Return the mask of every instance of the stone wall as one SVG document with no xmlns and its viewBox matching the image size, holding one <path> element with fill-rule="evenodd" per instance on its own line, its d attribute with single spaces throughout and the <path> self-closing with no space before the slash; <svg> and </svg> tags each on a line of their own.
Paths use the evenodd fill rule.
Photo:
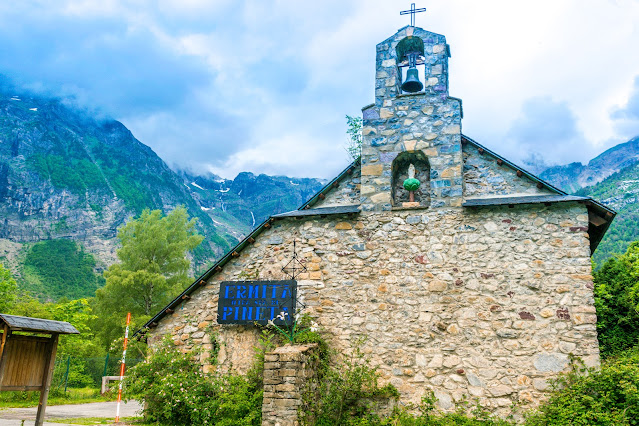
<svg viewBox="0 0 639 426">
<path fill-rule="evenodd" d="M 298 410 L 302 405 L 302 397 L 304 392 L 311 392 L 310 387 L 316 374 L 318 358 L 316 352 L 317 344 L 310 345 L 298 345 L 294 346 L 288 345 L 280 347 L 269 353 L 265 354 L 264 375 L 264 389 L 262 411 L 262 426 L 295 426 L 299 424 L 297 420 Z"/>
<path fill-rule="evenodd" d="M 498 159 L 486 153 L 481 154 L 476 147 L 464 143 L 463 148 L 463 160 L 464 196 L 468 198 L 478 198 L 495 196 L 548 195 L 557 195 L 546 187 L 538 188 L 535 183 L 524 175 L 518 176 L 515 170 L 505 164 L 499 165 Z"/>
<path fill-rule="evenodd" d="M 193 345 L 206 345 L 203 329 L 211 326 L 217 335 L 220 369 L 245 372 L 250 366 L 259 331 L 251 326 L 222 326 L 215 324 L 219 280 L 241 280 L 246 273 L 255 274 L 261 279 L 285 279 L 280 267 L 290 260 L 294 239 L 309 271 L 298 278 L 298 293 L 308 313 L 319 321 L 332 345 L 346 354 L 356 338 L 367 337 L 363 349 L 382 375 L 382 382 L 397 386 L 404 402 L 418 402 L 428 389 L 434 390 L 442 408 L 450 409 L 465 396 L 478 399 L 482 405 L 497 412 L 507 412 L 512 401 L 536 404 L 543 399 L 548 380 L 567 367 L 569 353 L 583 358 L 588 365 L 597 365 L 599 361 L 594 309 L 586 207 L 576 203 L 547 206 L 496 207 L 479 209 L 449 208 L 363 213 L 353 220 L 342 216 L 274 221 L 271 228 L 177 309 L 150 332 L 150 344 L 167 333 L 187 351 Z M 202 359 L 203 365 L 210 370 L 209 359 Z"/>
<path fill-rule="evenodd" d="M 349 177 L 341 181 L 336 188 L 335 188 L 326 195 L 325 199 L 319 201 L 313 205 L 314 208 L 351 205 L 359 205 L 360 201 L 361 171 L 360 167 L 356 166 Z"/>
</svg>

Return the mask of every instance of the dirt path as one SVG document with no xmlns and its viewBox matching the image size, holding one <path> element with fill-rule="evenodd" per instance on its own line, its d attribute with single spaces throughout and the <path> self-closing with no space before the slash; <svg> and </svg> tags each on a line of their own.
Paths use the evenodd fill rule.
<svg viewBox="0 0 639 426">
<path fill-rule="evenodd" d="M 100 417 L 115 418 L 116 408 L 116 402 L 100 402 L 95 403 L 67 405 L 48 406 L 45 413 L 45 420 L 85 417 Z M 37 410 L 37 406 L 28 408 L 12 408 L 0 410 L 0 426 L 21 426 L 23 420 L 25 420 L 25 426 L 34 424 Z M 143 406 L 134 401 L 130 401 L 127 403 L 122 403 L 120 411 L 120 417 L 130 417 L 138 415 Z M 49 423 L 45 421 L 44 425 L 51 426 L 63 426 L 66 424 L 60 423 Z"/>
</svg>

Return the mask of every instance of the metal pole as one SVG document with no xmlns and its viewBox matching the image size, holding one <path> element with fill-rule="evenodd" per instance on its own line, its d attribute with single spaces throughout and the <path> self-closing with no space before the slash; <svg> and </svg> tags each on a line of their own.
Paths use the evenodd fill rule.
<svg viewBox="0 0 639 426">
<path fill-rule="evenodd" d="M 107 375 L 107 371 L 109 358 L 109 353 L 107 353 L 105 360 L 103 375 L 103 377 Z"/>
<path fill-rule="evenodd" d="M 67 391 L 68 379 L 70 367 L 70 356 L 68 356 L 67 363 L 67 365 L 65 377 L 65 387 L 64 389 L 65 395 Z"/>
<path fill-rule="evenodd" d="M 119 422 L 119 417 L 122 392 L 122 384 L 124 377 L 125 365 L 127 345 L 128 341 L 129 327 L 131 316 L 130 311 L 127 315 L 124 343 L 123 355 L 120 372 L 120 377 L 118 394 L 117 401 L 116 415 L 115 422 Z"/>
</svg>

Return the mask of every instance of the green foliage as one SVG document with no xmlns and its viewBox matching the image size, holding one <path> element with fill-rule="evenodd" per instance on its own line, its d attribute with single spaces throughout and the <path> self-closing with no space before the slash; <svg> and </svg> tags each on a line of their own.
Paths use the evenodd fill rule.
<svg viewBox="0 0 639 426">
<path fill-rule="evenodd" d="M 354 160 L 356 160 L 361 156 L 362 138 L 362 128 L 363 122 L 362 118 L 358 117 L 353 117 L 346 114 L 347 126 L 348 126 L 347 130 L 348 140 L 347 144 L 345 148 L 350 157 Z"/>
<path fill-rule="evenodd" d="M 63 297 L 72 298 L 93 297 L 97 288 L 103 284 L 104 280 L 93 272 L 96 264 L 93 256 L 83 250 L 81 246 L 70 240 L 57 239 L 59 240 L 49 240 L 37 243 L 27 253 L 24 264 L 26 282 L 25 286 L 27 290 L 32 290 L 57 300 Z M 36 279 L 29 279 L 32 275 Z"/>
<path fill-rule="evenodd" d="M 549 401 L 540 407 L 538 411 L 527 419 L 526 425 L 530 426 L 563 425 L 639 425 L 639 349 L 636 348 L 616 358 L 611 359 L 604 363 L 598 371 L 593 370 L 587 371 L 583 368 L 573 365 L 573 371 L 562 376 L 556 381 L 556 388 Z"/>
<path fill-rule="evenodd" d="M 100 318 L 94 325 L 105 347 L 109 347 L 113 340 L 123 335 L 124 329 L 123 321 L 129 311 L 132 315 L 132 329 L 137 329 L 174 297 L 176 293 L 189 283 L 188 271 L 190 263 L 186 256 L 192 250 L 202 241 L 202 237 L 195 232 L 195 219 L 189 221 L 186 209 L 179 207 L 164 217 L 159 210 L 144 210 L 139 218 L 131 221 L 119 230 L 118 237 L 122 246 L 117 252 L 120 263 L 112 265 L 105 273 L 106 285 L 96 292 L 95 311 Z"/>
<path fill-rule="evenodd" d="M 420 183 L 418 179 L 412 178 L 407 178 L 403 183 L 403 187 L 408 191 L 415 191 L 420 187 Z"/>
<path fill-rule="evenodd" d="M 27 165 L 41 176 L 44 180 L 50 180 L 55 187 L 68 189 L 72 192 L 78 194 L 83 195 L 85 191 L 103 187 L 106 187 L 106 183 L 98 167 L 86 157 L 86 153 L 82 156 L 74 156 L 51 154 L 45 155 L 37 153 L 27 159 Z"/>
<path fill-rule="evenodd" d="M 17 285 L 15 280 L 8 269 L 5 269 L 3 265 L 0 262 L 0 313 L 7 313 L 13 305 L 16 298 L 17 289 Z"/>
<path fill-rule="evenodd" d="M 460 402 L 456 411 L 451 413 L 442 413 L 437 411 L 435 406 L 437 399 L 432 391 L 427 391 L 422 400 L 420 405 L 416 407 L 412 406 L 398 407 L 394 408 L 392 414 L 388 417 L 380 420 L 379 423 L 368 423 L 372 425 L 391 426 L 501 426 L 514 425 L 510 421 L 492 417 L 490 413 L 485 409 L 478 405 L 468 414 L 466 409 L 468 403 Z"/>
<path fill-rule="evenodd" d="M 328 353 L 320 354 L 319 363 L 316 382 L 310 382 L 308 388 L 303 397 L 304 406 L 300 413 L 300 418 L 303 424 L 308 425 L 326 426 L 333 425 L 362 425 L 379 420 L 378 416 L 373 412 L 378 402 L 382 402 L 400 397 L 398 391 L 391 385 L 380 387 L 378 383 L 379 374 L 362 352 L 361 341 L 353 347 L 350 355 L 339 358 L 332 356 L 333 362 L 329 361 Z"/>
<path fill-rule="evenodd" d="M 612 255 L 624 253 L 632 242 L 639 239 L 639 205 L 636 201 L 639 194 L 639 164 L 634 164 L 608 177 L 596 185 L 584 188 L 576 192 L 575 195 L 589 196 L 595 199 L 609 203 L 618 213 L 594 254 L 593 258 L 599 266 Z"/>
<path fill-rule="evenodd" d="M 603 357 L 607 357 L 628 349 L 639 343 L 639 278 L 639 242 L 633 242 L 624 255 L 611 258 L 605 262 L 601 268 L 594 272 L 595 292 L 595 302 L 598 318 L 597 327 L 600 350 Z"/>
<path fill-rule="evenodd" d="M 69 355 L 77 357 L 89 357 L 103 353 L 96 341 L 91 325 L 96 318 L 88 299 L 62 300 L 56 303 L 43 303 L 27 294 L 21 294 L 19 300 L 9 312 L 9 314 L 69 322 L 81 333 L 76 335 L 61 335 L 57 353 L 60 358 Z"/>
<path fill-rule="evenodd" d="M 127 394 L 133 397 L 143 399 L 145 403 L 144 413 L 146 420 L 163 424 L 184 425 L 254 426 L 261 425 L 262 392 L 261 383 L 256 383 L 238 375 L 211 375 L 201 372 L 199 363 L 193 359 L 196 354 L 183 354 L 167 339 L 148 359 L 131 369 L 126 380 Z"/>
</svg>

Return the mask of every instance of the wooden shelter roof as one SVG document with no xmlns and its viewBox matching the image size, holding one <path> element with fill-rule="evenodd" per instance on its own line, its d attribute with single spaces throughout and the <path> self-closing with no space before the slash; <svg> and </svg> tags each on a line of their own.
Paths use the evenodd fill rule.
<svg viewBox="0 0 639 426">
<path fill-rule="evenodd" d="M 0 314 L 0 325 L 3 323 L 7 325 L 10 331 L 22 331 L 48 333 L 63 334 L 79 334 L 79 331 L 69 323 L 66 322 L 19 316 L 4 314 Z"/>
</svg>

